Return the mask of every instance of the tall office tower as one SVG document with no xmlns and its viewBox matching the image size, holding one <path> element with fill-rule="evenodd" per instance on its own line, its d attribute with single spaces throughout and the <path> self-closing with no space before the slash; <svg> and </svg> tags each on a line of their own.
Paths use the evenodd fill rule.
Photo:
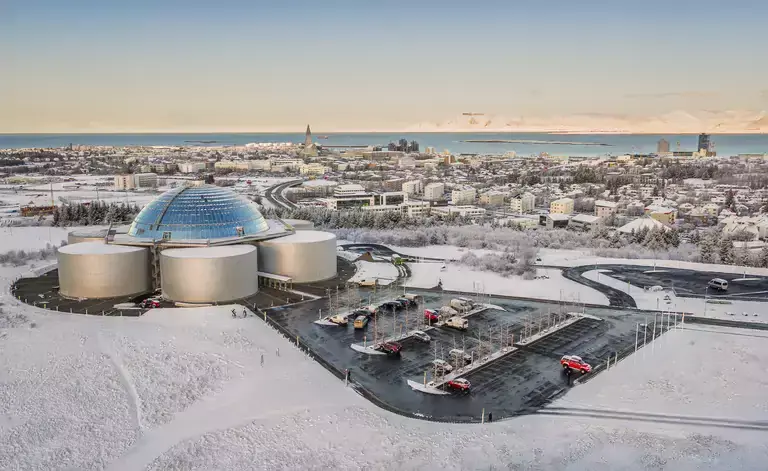
<svg viewBox="0 0 768 471">
<path fill-rule="evenodd" d="M 670 144 L 667 140 L 663 139 L 662 139 L 658 141 L 657 149 L 657 153 L 660 154 L 664 154 L 669 153 L 670 149 Z"/>
<path fill-rule="evenodd" d="M 711 151 L 711 144 L 710 135 L 708 134 L 703 133 L 699 135 L 698 140 L 698 146 L 697 151 L 700 150 L 704 150 L 707 152 Z"/>
</svg>

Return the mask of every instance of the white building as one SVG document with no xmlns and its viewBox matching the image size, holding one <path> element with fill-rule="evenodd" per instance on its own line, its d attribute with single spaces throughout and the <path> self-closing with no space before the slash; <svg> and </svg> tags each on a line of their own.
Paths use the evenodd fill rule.
<svg viewBox="0 0 768 471">
<path fill-rule="evenodd" d="M 344 185 L 339 185 L 334 188 L 334 196 L 338 197 L 358 195 L 365 194 L 365 189 L 361 185 L 357 184 L 342 184 Z"/>
<path fill-rule="evenodd" d="M 158 175 L 154 173 L 140 173 L 134 175 L 135 188 L 156 188 L 158 185 Z"/>
<path fill-rule="evenodd" d="M 319 163 L 310 163 L 308 164 L 304 164 L 299 167 L 300 174 L 305 175 L 323 175 L 329 171 L 329 168 Z"/>
<path fill-rule="evenodd" d="M 119 175 L 115 176 L 114 181 L 115 190 L 126 190 L 135 188 L 135 184 L 134 175 L 129 174 L 127 175 Z"/>
<path fill-rule="evenodd" d="M 423 192 L 423 185 L 421 180 L 415 180 L 411 181 L 407 181 L 402 184 L 402 191 L 409 195 L 414 195 L 419 194 Z"/>
<path fill-rule="evenodd" d="M 442 183 L 429 183 L 424 188 L 424 196 L 426 200 L 434 201 L 442 199 L 445 191 L 445 185 Z"/>
<path fill-rule="evenodd" d="M 510 205 L 512 213 L 523 214 L 534 210 L 535 206 L 535 197 L 533 194 L 525 192 L 521 197 L 512 199 Z"/>
<path fill-rule="evenodd" d="M 461 216 L 474 217 L 483 216 L 487 210 L 471 205 L 455 205 L 453 206 L 442 206 L 434 207 L 430 210 L 435 214 L 446 216 L 453 214 L 457 214 Z"/>
<path fill-rule="evenodd" d="M 188 174 L 201 172 L 200 171 L 205 171 L 206 165 L 204 162 L 183 162 L 178 165 L 179 171 L 181 173 Z"/>
<path fill-rule="evenodd" d="M 404 156 L 399 159 L 399 168 L 406 169 L 412 169 L 416 167 L 416 161 L 413 157 L 409 156 Z"/>
<path fill-rule="evenodd" d="M 602 218 L 616 213 L 618 205 L 614 202 L 602 200 L 596 200 L 595 203 L 595 216 Z"/>
<path fill-rule="evenodd" d="M 451 203 L 454 205 L 465 205 L 474 204 L 476 197 L 476 189 L 472 187 L 465 187 L 467 188 L 453 190 L 451 194 Z"/>
<path fill-rule="evenodd" d="M 481 195 L 480 199 L 481 203 L 486 205 L 493 206 L 499 206 L 503 205 L 504 201 L 504 194 L 500 192 L 496 191 L 490 191 Z"/>
</svg>

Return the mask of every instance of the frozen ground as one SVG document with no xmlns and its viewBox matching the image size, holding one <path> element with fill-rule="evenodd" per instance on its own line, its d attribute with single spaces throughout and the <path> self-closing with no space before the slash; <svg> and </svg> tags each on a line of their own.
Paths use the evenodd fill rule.
<svg viewBox="0 0 768 471">
<path fill-rule="evenodd" d="M 586 278 L 630 294 L 635 301 L 639 309 L 648 310 L 659 310 L 691 313 L 697 316 L 751 322 L 763 323 L 768 322 L 768 303 L 764 302 L 736 300 L 732 298 L 725 300 L 718 300 L 716 304 L 711 297 L 707 303 L 705 297 L 684 297 L 676 295 L 673 290 L 653 291 L 646 291 L 640 287 L 632 285 L 612 277 L 600 270 L 590 270 L 581 275 Z"/>
<path fill-rule="evenodd" d="M 370 280 L 377 278 L 379 284 L 384 285 L 388 284 L 397 279 L 398 275 L 398 270 L 391 262 L 379 262 L 355 261 L 356 269 L 355 275 L 349 280 L 353 282 L 359 282 L 365 280 Z"/>
<path fill-rule="evenodd" d="M 63 241 L 67 241 L 67 235 L 70 231 L 78 229 L 77 227 L 69 227 L 65 228 L 57 227 L 0 227 L 0 252 L 5 252 L 11 250 L 29 250 L 45 248 L 47 244 L 58 246 Z"/>
<path fill-rule="evenodd" d="M 142 318 L 105 318 L 47 313 L 26 307 L 30 324 L 3 329 L 0 379 L 0 469 L 229 469 L 540 469 L 544 470 L 641 469 L 764 469 L 766 432 L 695 425 L 542 414 L 483 425 L 438 424 L 403 418 L 374 407 L 256 318 L 232 319 L 227 306 L 216 308 L 157 310 Z M 765 390 L 768 385 L 768 340 L 747 330 L 673 332 L 655 345 L 571 391 L 552 406 L 572 410 L 583 408 L 728 418 L 732 420 L 765 420 L 768 416 Z"/>
<path fill-rule="evenodd" d="M 608 305 L 609 301 L 605 295 L 591 288 L 564 278 L 560 270 L 541 268 L 536 270 L 536 275 L 544 275 L 549 278 L 526 280 L 519 276 L 513 276 L 505 277 L 499 274 L 485 271 L 478 271 L 454 262 L 448 262 L 443 270 L 441 263 L 408 263 L 412 275 L 407 281 L 406 286 L 422 288 L 433 288 L 441 281 L 444 289 L 471 292 L 479 291 L 490 294 L 574 302 L 582 302 L 601 305 Z"/>
</svg>

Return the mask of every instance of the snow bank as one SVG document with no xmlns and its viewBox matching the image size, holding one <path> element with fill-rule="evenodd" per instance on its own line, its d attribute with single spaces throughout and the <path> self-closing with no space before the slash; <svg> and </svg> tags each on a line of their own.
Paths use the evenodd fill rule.
<svg viewBox="0 0 768 471">
<path fill-rule="evenodd" d="M 444 289 L 449 290 L 473 292 L 478 289 L 482 292 L 490 294 L 552 300 L 561 300 L 573 302 L 582 302 L 601 305 L 608 305 L 609 301 L 605 295 L 591 288 L 564 278 L 559 269 L 538 269 L 536 274 L 549 276 L 549 278 L 526 280 L 519 276 L 506 277 L 492 272 L 476 271 L 456 263 L 447 264 L 445 270 L 441 270 L 441 265 L 433 263 L 412 263 L 408 265 L 411 270 L 411 277 L 406 280 L 406 286 L 418 288 L 433 288 L 441 281 Z"/>
<path fill-rule="evenodd" d="M 47 244 L 57 246 L 61 245 L 61 241 L 66 241 L 68 233 L 75 228 L 44 227 L 0 227 L 0 252 L 5 252 L 11 250 L 33 250 L 45 248 Z"/>
</svg>

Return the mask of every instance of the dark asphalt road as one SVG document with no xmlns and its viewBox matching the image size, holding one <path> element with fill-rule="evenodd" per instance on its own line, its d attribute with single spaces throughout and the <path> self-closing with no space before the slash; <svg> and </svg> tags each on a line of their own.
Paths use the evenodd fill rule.
<svg viewBox="0 0 768 471">
<path fill-rule="evenodd" d="M 301 337 L 302 343 L 308 343 L 314 351 L 340 370 L 350 369 L 353 379 L 387 403 L 403 411 L 446 419 L 465 420 L 470 417 L 478 418 L 483 409 L 501 418 L 533 411 L 545 404 L 567 385 L 558 361 L 563 354 L 578 354 L 594 364 L 603 363 L 616 352 L 634 347 L 636 323 L 642 323 L 646 317 L 640 312 L 603 309 L 586 309 L 588 313 L 601 317 L 603 321 L 584 319 L 564 329 L 467 376 L 474 386 L 469 395 L 434 396 L 412 391 L 406 383 L 407 378 L 421 383 L 427 370 L 431 378 L 430 362 L 437 356 L 447 358 L 447 351 L 455 347 L 470 350 L 478 346 L 478 337 L 487 345 L 489 333 L 493 331 L 492 342 L 499 349 L 501 327 L 518 337 L 526 319 L 556 311 L 561 307 L 551 304 L 491 298 L 492 303 L 504 307 L 507 311 L 490 310 L 469 318 L 469 331 L 465 334 L 447 328 L 429 330 L 433 340 L 429 345 L 410 339 L 403 342 L 403 353 L 399 359 L 358 353 L 350 348 L 350 343 L 374 340 L 373 321 L 365 331 L 355 331 L 351 325 L 344 327 L 319 326 L 312 322 L 318 318 L 318 309 L 327 309 L 327 300 L 320 300 L 298 306 L 270 311 L 270 316 L 293 334 Z M 375 327 L 381 333 L 400 332 L 407 317 L 402 313 L 398 315 L 394 324 L 392 315 L 379 316 Z M 417 290 L 408 290 L 424 295 L 426 307 L 437 307 L 449 301 L 451 295 Z M 409 328 L 414 328 L 421 318 L 422 306 L 409 313 Z"/>
<path fill-rule="evenodd" d="M 657 285 L 667 288 L 673 288 L 679 296 L 693 296 L 730 297 L 738 299 L 754 299 L 763 300 L 768 299 L 768 277 L 744 276 L 731 273 L 700 272 L 698 271 L 660 267 L 656 269 L 650 266 L 614 265 L 599 265 L 598 269 L 605 269 L 613 271 L 607 275 L 623 281 L 628 281 L 636 286 L 652 286 Z M 714 278 L 721 278 L 727 280 L 729 284 L 727 292 L 723 292 L 707 289 L 707 283 Z M 582 272 L 594 269 L 594 265 L 587 267 L 579 267 Z"/>
</svg>

